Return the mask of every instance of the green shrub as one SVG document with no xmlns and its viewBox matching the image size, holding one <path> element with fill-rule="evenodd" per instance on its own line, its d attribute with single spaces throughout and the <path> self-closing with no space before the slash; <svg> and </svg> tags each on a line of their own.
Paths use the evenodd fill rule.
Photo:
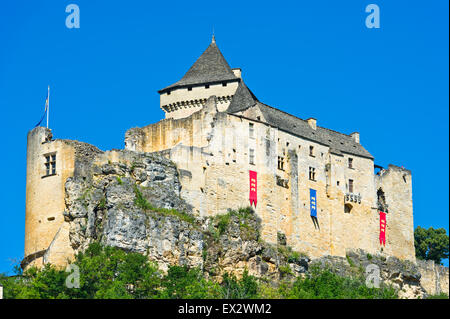
<svg viewBox="0 0 450 319">
<path fill-rule="evenodd" d="M 352 278 L 346 277 L 342 277 L 328 270 L 320 270 L 312 267 L 310 276 L 303 278 L 298 278 L 290 289 L 284 289 L 285 298 L 306 299 L 394 299 L 399 297 L 396 292 L 392 287 L 384 286 L 377 288 L 369 288 L 366 286 L 364 277 Z"/>
<path fill-rule="evenodd" d="M 220 286 L 216 283 L 205 279 L 202 274 L 200 269 L 194 268 L 189 269 L 187 266 L 173 266 L 169 268 L 167 275 L 163 278 L 162 283 L 163 290 L 162 291 L 162 297 L 172 299 L 204 299 L 219 298 L 221 293 Z"/>
<path fill-rule="evenodd" d="M 253 299 L 258 298 L 258 283 L 255 277 L 248 275 L 248 271 L 245 270 L 241 279 L 237 280 L 236 276 L 226 273 L 224 274 L 222 282 L 221 294 L 221 298 L 226 299 Z"/>
<path fill-rule="evenodd" d="M 241 234 L 246 240 L 253 239 L 257 240 L 259 236 L 258 230 L 253 229 L 250 225 L 250 220 L 255 218 L 254 211 L 250 206 L 245 208 L 240 208 L 237 210 L 228 210 L 226 214 L 216 215 L 212 220 L 217 224 L 218 236 L 224 234 L 229 226 L 232 217 L 236 217 L 239 222 L 239 227 L 241 231 Z"/>
<path fill-rule="evenodd" d="M 106 207 L 106 199 L 104 196 L 100 201 L 98 205 L 98 208 L 103 209 L 107 208 Z"/>
<path fill-rule="evenodd" d="M 282 275 L 286 275 L 288 274 L 293 275 L 293 273 L 289 265 L 287 264 L 285 265 L 283 265 L 279 266 L 279 270 Z"/>
<path fill-rule="evenodd" d="M 379 288 L 368 288 L 365 283 L 365 278 L 361 276 L 352 278 L 348 277 L 342 277 L 326 269 L 322 270 L 317 267 L 311 267 L 308 275 L 303 278 L 297 278 L 293 283 L 288 281 L 271 282 L 257 279 L 245 271 L 242 278 L 238 279 L 233 275 L 227 273 L 223 275 L 221 284 L 206 278 L 199 268 L 189 268 L 185 266 L 170 266 L 166 275 L 162 274 L 154 263 L 148 261 L 147 257 L 137 253 L 124 251 L 118 248 L 102 246 L 98 243 L 92 243 L 84 253 L 80 253 L 75 257 L 74 264 L 78 266 L 80 271 L 80 288 L 66 288 L 65 281 L 68 274 L 62 269 L 54 268 L 48 264 L 40 270 L 34 267 L 30 267 L 24 272 L 14 277 L 8 277 L 0 274 L 0 283 L 4 288 L 4 297 L 8 299 L 16 298 L 53 299 L 81 298 L 86 299 L 103 298 L 112 299 L 173 298 L 195 299 L 220 298 L 244 299 L 263 298 L 335 299 L 340 298 L 389 299 L 398 297 L 396 292 L 392 287 L 383 285 Z M 436 296 L 429 296 L 430 299 L 441 298 L 449 298 L 444 293 Z"/>
<path fill-rule="evenodd" d="M 149 211 L 161 214 L 165 216 L 174 216 L 182 220 L 195 225 L 195 218 L 191 215 L 184 212 L 180 212 L 175 209 L 157 208 L 152 206 L 143 195 L 139 189 L 137 185 L 134 185 L 135 198 L 134 203 L 136 206 L 146 211 Z"/>
</svg>

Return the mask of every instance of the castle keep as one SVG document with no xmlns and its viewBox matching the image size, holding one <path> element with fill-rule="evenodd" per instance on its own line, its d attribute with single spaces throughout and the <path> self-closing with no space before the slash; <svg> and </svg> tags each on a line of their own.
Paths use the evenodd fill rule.
<svg viewBox="0 0 450 319">
<path fill-rule="evenodd" d="M 191 208 L 193 214 L 202 217 L 225 213 L 227 209 L 249 206 L 251 200 L 256 213 L 262 221 L 261 239 L 275 244 L 280 237 L 285 238 L 289 246 L 314 258 L 326 255 L 345 256 L 347 250 L 360 248 L 368 252 L 415 261 L 411 175 L 408 170 L 392 165 L 375 173 L 374 157 L 361 145 L 359 133 L 343 134 L 320 126 L 314 118 L 304 120 L 261 102 L 244 83 L 241 69 L 231 69 L 213 39 L 209 46 L 180 80 L 160 90 L 160 106 L 165 114 L 165 119 L 141 128 L 128 129 L 125 136 L 125 150 L 103 152 L 88 144 L 74 141 L 53 139 L 49 130 L 39 126 L 28 133 L 27 162 L 25 258 L 23 265 L 50 263 L 64 265 L 73 255 L 74 248 L 69 239 L 71 232 L 66 213 L 68 204 L 67 183 L 71 178 L 85 177 L 91 164 L 102 165 L 127 162 L 125 154 L 158 152 L 175 164 L 180 186 L 179 195 Z M 379 241 L 384 228 L 385 242 Z M 385 228 L 379 227 L 385 219 Z"/>
</svg>

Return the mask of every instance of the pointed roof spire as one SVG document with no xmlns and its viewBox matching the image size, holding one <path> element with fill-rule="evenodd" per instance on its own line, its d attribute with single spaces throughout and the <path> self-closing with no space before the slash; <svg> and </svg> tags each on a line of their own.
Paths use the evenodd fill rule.
<svg viewBox="0 0 450 319">
<path fill-rule="evenodd" d="M 215 36 L 214 28 L 213 26 L 212 35 L 212 42 L 210 43 L 216 43 Z"/>
<path fill-rule="evenodd" d="M 215 36 L 213 35 L 211 44 L 208 47 L 187 72 L 179 81 L 157 92 L 162 93 L 167 90 L 178 87 L 184 87 L 192 85 L 196 85 L 222 81 L 239 80 L 235 75 L 220 51 L 215 42 Z"/>
<path fill-rule="evenodd" d="M 229 113 L 234 113 L 245 110 L 246 109 L 254 105 L 255 105 L 258 100 L 254 94 L 248 88 L 242 80 L 239 84 L 237 89 L 233 97 L 229 106 L 226 111 Z"/>
</svg>

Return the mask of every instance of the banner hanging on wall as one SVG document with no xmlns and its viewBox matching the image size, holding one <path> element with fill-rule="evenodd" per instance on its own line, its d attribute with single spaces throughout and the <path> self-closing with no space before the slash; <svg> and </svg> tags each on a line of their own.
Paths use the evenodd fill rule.
<svg viewBox="0 0 450 319">
<path fill-rule="evenodd" d="M 380 211 L 379 213 L 380 215 L 380 236 L 379 234 L 380 245 L 384 245 L 385 247 L 386 236 L 385 238 L 386 228 L 386 213 Z"/>
<path fill-rule="evenodd" d="M 257 172 L 249 170 L 250 188 L 249 197 L 250 203 L 250 207 L 253 203 L 256 209 L 257 201 Z"/>
<path fill-rule="evenodd" d="M 314 189 L 310 189 L 310 215 L 313 217 L 317 217 L 317 205 L 316 190 Z"/>
</svg>

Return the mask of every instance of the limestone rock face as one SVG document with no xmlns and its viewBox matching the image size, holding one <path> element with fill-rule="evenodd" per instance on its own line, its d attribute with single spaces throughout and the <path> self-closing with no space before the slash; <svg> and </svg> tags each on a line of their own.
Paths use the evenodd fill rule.
<svg viewBox="0 0 450 319">
<path fill-rule="evenodd" d="M 99 165 L 93 164 L 91 168 L 92 175 L 84 176 L 75 176 L 68 179 L 65 185 L 66 194 L 65 201 L 67 209 L 64 214 L 66 222 L 70 224 L 69 240 L 72 247 L 76 252 L 83 250 L 94 240 L 99 240 L 106 245 L 118 247 L 123 249 L 142 253 L 158 263 L 162 269 L 167 269 L 169 264 L 187 265 L 191 267 L 202 266 L 203 234 L 194 225 L 170 214 L 170 209 L 175 209 L 188 215 L 192 208 L 180 198 L 180 187 L 176 167 L 164 157 L 151 154 L 123 151 L 122 156 L 125 161 L 113 163 L 109 162 Z M 144 207 L 136 201 L 139 196 L 145 200 L 144 204 L 150 207 Z M 166 214 L 154 212 L 153 208 L 163 209 Z"/>
<path fill-rule="evenodd" d="M 318 258 L 311 262 L 311 266 L 318 266 L 322 268 L 327 268 L 342 276 L 353 276 L 357 273 L 365 273 L 366 279 L 370 274 L 373 275 L 379 274 L 379 283 L 389 285 L 396 289 L 400 298 L 410 299 L 414 299 L 426 297 L 427 293 L 421 284 L 421 274 L 417 265 L 409 261 L 403 261 L 395 257 L 386 257 L 379 255 L 373 256 L 362 250 L 352 250 L 347 252 L 347 258 L 336 256 L 326 256 Z"/>
<path fill-rule="evenodd" d="M 65 184 L 65 207 L 64 218 L 70 244 L 75 253 L 82 251 L 93 241 L 146 255 L 164 271 L 171 265 L 183 265 L 200 268 L 209 276 L 220 281 L 224 273 L 233 273 L 239 277 L 246 270 L 252 275 L 269 279 L 275 282 L 282 280 L 294 280 L 299 276 L 307 276 L 312 266 L 326 267 L 343 276 L 361 276 L 368 267 L 378 267 L 381 282 L 392 286 L 398 291 L 401 298 L 425 298 L 427 294 L 421 283 L 421 276 L 418 266 L 414 263 L 380 255 L 373 256 L 362 250 L 347 250 L 347 257 L 327 256 L 313 259 L 292 250 L 286 243 L 286 235 L 279 230 L 277 244 L 270 244 L 261 239 L 261 220 L 251 208 L 230 211 L 226 214 L 210 217 L 194 215 L 191 207 L 182 197 L 177 167 L 161 153 L 143 153 L 132 151 L 114 151 L 114 154 L 101 155 L 89 165 L 85 165 L 82 174 L 68 178 Z M 428 277 L 436 279 L 439 273 Z"/>
<path fill-rule="evenodd" d="M 64 214 L 65 221 L 69 226 L 69 241 L 74 253 L 82 252 L 92 241 L 99 241 L 106 245 L 144 254 L 151 260 L 156 262 L 163 271 L 167 270 L 169 265 L 186 265 L 190 267 L 199 267 L 218 279 L 226 272 L 233 273 L 240 276 L 247 268 L 252 275 L 279 279 L 283 276 L 279 270 L 279 266 L 286 265 L 292 269 L 292 277 L 307 270 L 307 264 L 302 260 L 290 260 L 274 246 L 260 240 L 261 220 L 252 210 L 245 210 L 246 214 L 230 213 L 225 224 L 220 225 L 219 219 L 212 217 L 202 217 L 191 215 L 192 207 L 179 196 L 181 188 L 177 169 L 173 163 L 161 154 L 153 154 L 130 151 L 115 151 L 115 153 L 99 158 L 83 169 L 84 174 L 71 177 L 65 182 L 65 200 L 66 210 Z M 112 157 L 114 161 L 104 159 Z"/>
</svg>

